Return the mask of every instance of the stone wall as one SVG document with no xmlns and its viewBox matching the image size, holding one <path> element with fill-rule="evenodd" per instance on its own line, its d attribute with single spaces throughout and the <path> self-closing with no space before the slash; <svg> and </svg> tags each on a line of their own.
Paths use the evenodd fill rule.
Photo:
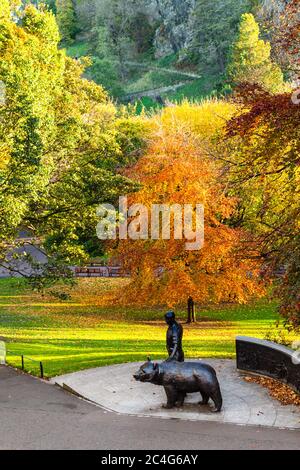
<svg viewBox="0 0 300 470">
<path fill-rule="evenodd" d="M 237 367 L 240 370 L 252 372 L 262 375 L 271 377 L 287 384 L 299 392 L 300 392 L 300 362 L 295 356 L 295 352 L 287 347 L 272 342 L 249 337 L 237 336 L 236 341 Z"/>
</svg>

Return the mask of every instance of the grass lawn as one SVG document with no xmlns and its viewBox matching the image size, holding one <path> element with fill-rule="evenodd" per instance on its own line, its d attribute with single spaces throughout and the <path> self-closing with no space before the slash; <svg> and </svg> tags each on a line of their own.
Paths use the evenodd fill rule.
<svg viewBox="0 0 300 470">
<path fill-rule="evenodd" d="M 101 303 L 104 293 L 129 281 L 116 279 L 81 279 L 72 293 L 72 298 L 67 301 L 60 301 L 52 297 L 33 294 L 20 279 L 0 279 L 0 334 L 8 343 L 8 363 L 19 368 L 21 354 L 44 363 L 45 376 L 49 377 L 82 369 L 123 362 L 145 360 L 148 354 L 153 358 L 165 358 L 165 337 L 166 327 L 162 319 L 165 310 L 161 308 L 146 308 L 104 307 Z M 275 303 L 264 299 L 247 306 L 229 306 L 197 309 L 199 321 L 195 326 L 184 325 L 184 349 L 187 357 L 209 357 L 232 358 L 235 354 L 235 336 L 239 334 L 259 337 L 263 337 L 267 329 L 278 317 Z M 25 370 L 38 375 L 38 364 L 25 358 Z M 184 310 L 178 312 L 178 318 L 184 321 L 187 315 Z"/>
<path fill-rule="evenodd" d="M 88 43 L 86 42 L 75 42 L 75 43 L 68 47 L 67 50 L 67 54 L 71 57 L 81 57 L 87 55 L 88 55 Z"/>
<path fill-rule="evenodd" d="M 214 89 L 215 85 L 215 78 L 208 75 L 203 77 L 204 78 L 197 79 L 187 84 L 181 88 L 174 92 L 168 93 L 167 96 L 170 101 L 178 102 L 182 102 L 184 100 L 188 99 L 192 101 L 197 101 L 210 97 Z"/>
</svg>

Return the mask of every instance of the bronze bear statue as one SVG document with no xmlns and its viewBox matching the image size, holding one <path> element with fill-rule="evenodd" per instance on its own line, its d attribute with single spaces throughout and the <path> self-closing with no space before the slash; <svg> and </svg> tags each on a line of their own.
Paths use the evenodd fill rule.
<svg viewBox="0 0 300 470">
<path fill-rule="evenodd" d="M 199 404 L 206 405 L 211 397 L 215 407 L 215 412 L 219 412 L 222 407 L 222 397 L 218 380 L 216 375 L 216 371 L 208 364 L 200 362 L 178 362 L 174 360 L 162 362 L 161 364 L 151 362 L 150 359 L 132 376 L 138 381 L 151 383 L 156 385 L 160 385 L 164 387 L 167 397 L 167 404 L 164 408 L 172 408 L 177 404 L 182 407 L 187 393 L 201 392 L 202 400 Z"/>
</svg>

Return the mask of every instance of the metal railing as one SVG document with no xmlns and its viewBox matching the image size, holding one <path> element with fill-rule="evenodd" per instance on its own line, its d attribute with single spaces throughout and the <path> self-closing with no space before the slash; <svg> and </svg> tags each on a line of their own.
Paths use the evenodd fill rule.
<svg viewBox="0 0 300 470">
<path fill-rule="evenodd" d="M 39 364 L 40 376 L 40 378 L 44 379 L 44 369 L 43 362 L 29 357 L 30 356 L 22 355 L 21 353 L 20 357 L 21 359 L 21 368 L 24 372 L 25 370 L 25 359 L 29 360 L 35 363 Z M 18 356 L 20 355 L 15 353 L 15 352 L 8 349 L 6 349 L 6 353 L 12 354 L 16 356 Z"/>
</svg>

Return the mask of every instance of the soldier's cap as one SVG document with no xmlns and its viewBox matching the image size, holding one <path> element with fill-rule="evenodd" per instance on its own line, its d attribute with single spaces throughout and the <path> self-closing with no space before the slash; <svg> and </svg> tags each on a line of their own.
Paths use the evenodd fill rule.
<svg viewBox="0 0 300 470">
<path fill-rule="evenodd" d="M 165 316 L 166 319 L 175 319 L 175 312 L 171 310 L 167 312 Z"/>
</svg>

